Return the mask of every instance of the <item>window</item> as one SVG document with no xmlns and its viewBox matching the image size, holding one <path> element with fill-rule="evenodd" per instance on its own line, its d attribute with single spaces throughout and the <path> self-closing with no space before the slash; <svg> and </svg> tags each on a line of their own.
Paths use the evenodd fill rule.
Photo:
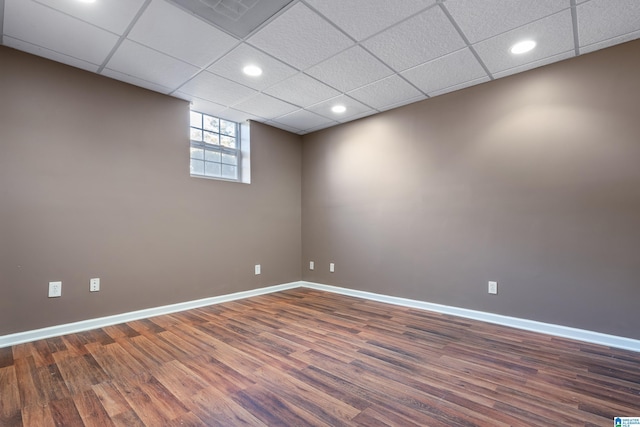
<svg viewBox="0 0 640 427">
<path fill-rule="evenodd" d="M 239 181 L 241 176 L 240 168 L 242 163 L 240 141 L 240 126 L 236 123 L 191 110 L 190 115 L 190 176 L 215 178 L 235 181 Z"/>
</svg>

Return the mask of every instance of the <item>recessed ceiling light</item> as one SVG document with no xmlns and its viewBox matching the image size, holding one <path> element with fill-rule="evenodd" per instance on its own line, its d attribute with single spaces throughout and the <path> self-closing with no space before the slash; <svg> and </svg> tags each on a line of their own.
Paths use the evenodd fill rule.
<svg viewBox="0 0 640 427">
<path fill-rule="evenodd" d="M 513 45 L 511 49 L 511 53 L 516 54 L 522 54 L 531 51 L 536 46 L 536 42 L 532 40 L 525 40 L 527 41 L 522 41 L 517 43 Z"/>
<path fill-rule="evenodd" d="M 344 113 L 346 111 L 346 107 L 343 105 L 336 105 L 331 108 L 332 112 L 340 114 L 340 113 Z"/>
<path fill-rule="evenodd" d="M 262 73 L 262 69 L 259 67 L 255 65 L 248 65 L 243 68 L 243 71 L 246 75 L 254 77 L 260 76 Z"/>
</svg>

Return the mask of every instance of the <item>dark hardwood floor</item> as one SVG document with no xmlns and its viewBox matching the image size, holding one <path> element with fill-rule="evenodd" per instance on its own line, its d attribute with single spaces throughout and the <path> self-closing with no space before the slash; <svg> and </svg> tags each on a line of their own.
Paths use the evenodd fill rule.
<svg viewBox="0 0 640 427">
<path fill-rule="evenodd" d="M 0 426 L 9 426 L 265 426 L 505 426 L 613 426 L 613 416 L 640 416 L 640 353 L 614 349 L 433 313 L 302 288 L 0 349 Z"/>
</svg>

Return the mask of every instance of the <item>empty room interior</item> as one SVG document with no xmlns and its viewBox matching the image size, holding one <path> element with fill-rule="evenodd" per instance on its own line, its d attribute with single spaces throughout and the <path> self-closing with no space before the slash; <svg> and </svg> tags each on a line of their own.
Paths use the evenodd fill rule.
<svg viewBox="0 0 640 427">
<path fill-rule="evenodd" d="M 640 426 L 640 381 L 640 3 L 635 0 L 223 0 L 0 0 L 0 426 L 541 426 Z"/>
</svg>

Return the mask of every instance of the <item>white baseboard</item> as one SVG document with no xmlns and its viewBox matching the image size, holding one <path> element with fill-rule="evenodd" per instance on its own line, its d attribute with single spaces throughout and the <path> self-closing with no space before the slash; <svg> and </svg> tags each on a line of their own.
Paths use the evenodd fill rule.
<svg viewBox="0 0 640 427">
<path fill-rule="evenodd" d="M 582 341 L 606 346 L 640 352 L 640 340 L 606 334 L 558 325 L 456 307 L 397 297 L 304 281 L 299 281 L 225 295 L 142 310 L 66 324 L 29 331 L 0 336 L 0 348 L 57 336 L 79 332 L 127 322 L 226 302 L 301 287 L 319 290 L 402 306 L 437 312 L 540 333 Z"/>
<path fill-rule="evenodd" d="M 301 282 L 293 282 L 286 284 L 278 285 L 230 294 L 157 307 L 71 323 L 0 336 L 0 348 L 24 343 L 103 327 L 157 316 L 237 300 L 299 287 Z"/>
<path fill-rule="evenodd" d="M 370 300 L 408 307 L 432 311 L 516 328 L 529 331 L 587 342 L 606 346 L 640 352 L 640 340 L 617 336 L 586 330 L 501 315 L 426 302 L 374 293 L 303 281 L 301 286 Z"/>
</svg>

